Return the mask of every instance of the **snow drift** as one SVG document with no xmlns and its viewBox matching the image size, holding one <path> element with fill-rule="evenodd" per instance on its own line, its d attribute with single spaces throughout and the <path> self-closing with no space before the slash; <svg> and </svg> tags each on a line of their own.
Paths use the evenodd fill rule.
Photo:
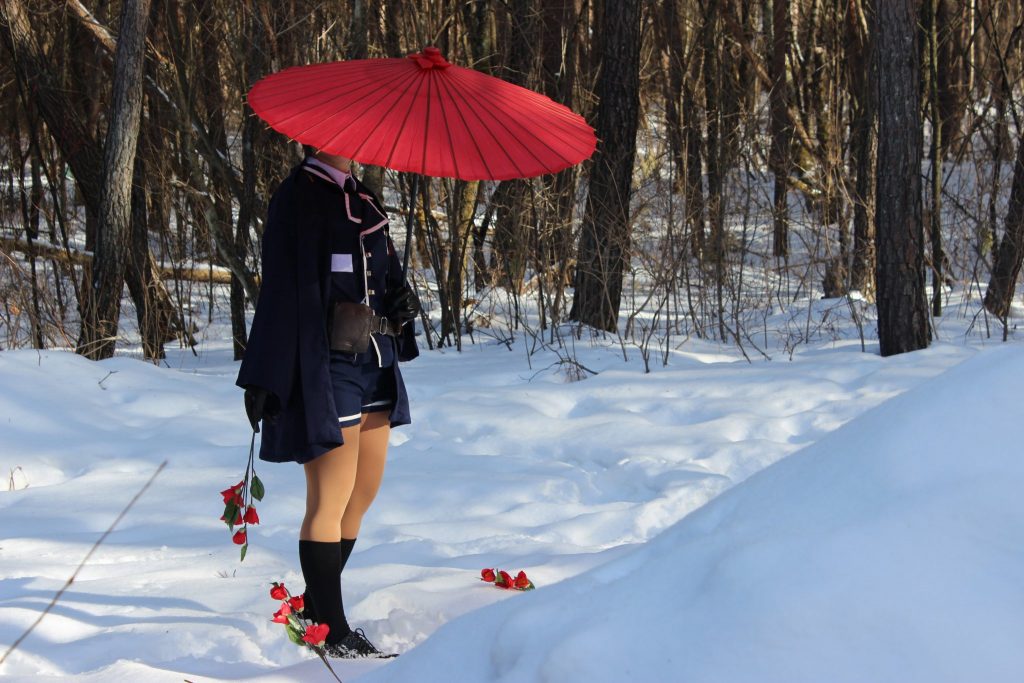
<svg viewBox="0 0 1024 683">
<path fill-rule="evenodd" d="M 602 682 L 645 681 L 727 682 L 864 681 L 1024 681 L 1024 495 L 1024 463 L 1016 435 L 1020 413 L 1020 378 L 1024 377 L 1024 348 L 1006 347 L 980 354 L 949 371 L 865 413 L 805 449 L 752 476 L 627 555 L 567 581 L 510 599 L 455 619 L 403 657 L 359 679 L 361 683 L 392 681 Z"/>
</svg>

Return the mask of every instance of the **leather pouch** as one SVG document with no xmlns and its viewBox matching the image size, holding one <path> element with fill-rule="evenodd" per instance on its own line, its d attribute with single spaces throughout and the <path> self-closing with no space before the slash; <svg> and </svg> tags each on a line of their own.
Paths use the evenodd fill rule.
<svg viewBox="0 0 1024 683">
<path fill-rule="evenodd" d="M 368 349 L 370 341 L 374 316 L 373 310 L 368 306 L 363 304 L 346 302 L 335 302 L 332 309 L 329 330 L 330 348 L 334 351 L 340 351 L 350 353 L 363 353 Z"/>
</svg>

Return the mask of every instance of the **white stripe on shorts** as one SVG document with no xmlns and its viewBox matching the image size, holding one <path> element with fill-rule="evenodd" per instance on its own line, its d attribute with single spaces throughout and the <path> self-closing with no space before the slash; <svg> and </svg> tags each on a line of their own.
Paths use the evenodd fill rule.
<svg viewBox="0 0 1024 683">
<path fill-rule="evenodd" d="M 362 406 L 362 410 L 364 411 L 369 408 L 388 406 L 392 404 L 392 400 L 380 400 Z M 362 413 L 341 417 L 338 418 L 339 423 L 361 418 Z"/>
</svg>

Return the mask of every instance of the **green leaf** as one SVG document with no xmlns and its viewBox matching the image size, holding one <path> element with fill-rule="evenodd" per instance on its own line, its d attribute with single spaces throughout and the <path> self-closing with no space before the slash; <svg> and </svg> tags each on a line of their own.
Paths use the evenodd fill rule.
<svg viewBox="0 0 1024 683">
<path fill-rule="evenodd" d="M 229 529 L 233 529 L 234 526 L 238 526 L 242 520 L 242 514 L 241 509 L 233 502 L 231 502 L 225 505 L 224 520 Z M 234 524 L 231 523 L 233 519 Z"/>
<path fill-rule="evenodd" d="M 295 644 L 300 646 L 305 645 L 304 641 L 302 639 L 302 634 L 296 629 L 289 624 L 286 627 L 286 629 L 289 640 Z"/>
<path fill-rule="evenodd" d="M 244 562 L 245 557 L 246 555 L 248 544 L 246 543 L 241 546 L 240 555 L 240 562 Z"/>
<path fill-rule="evenodd" d="M 258 501 L 262 501 L 265 494 L 265 487 L 259 477 L 254 474 L 250 486 L 250 492 L 253 498 Z"/>
</svg>

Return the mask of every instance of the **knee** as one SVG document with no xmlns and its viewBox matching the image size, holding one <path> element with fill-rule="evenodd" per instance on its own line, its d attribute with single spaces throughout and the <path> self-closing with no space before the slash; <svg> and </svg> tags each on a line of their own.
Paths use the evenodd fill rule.
<svg viewBox="0 0 1024 683">
<path fill-rule="evenodd" d="M 369 485 L 361 487 L 357 486 L 352 492 L 345 510 L 345 515 L 356 514 L 361 516 L 367 511 L 374 500 L 378 490 L 378 486 L 372 486 Z"/>
<path fill-rule="evenodd" d="M 349 500 L 344 512 L 345 516 L 351 516 L 356 515 L 360 517 L 364 515 L 373 501 L 374 496 L 367 496 L 354 492 Z"/>
<path fill-rule="evenodd" d="M 321 497 L 314 499 L 307 499 L 306 504 L 306 518 L 340 518 L 346 508 L 347 500 L 343 499 L 332 500 Z"/>
</svg>

